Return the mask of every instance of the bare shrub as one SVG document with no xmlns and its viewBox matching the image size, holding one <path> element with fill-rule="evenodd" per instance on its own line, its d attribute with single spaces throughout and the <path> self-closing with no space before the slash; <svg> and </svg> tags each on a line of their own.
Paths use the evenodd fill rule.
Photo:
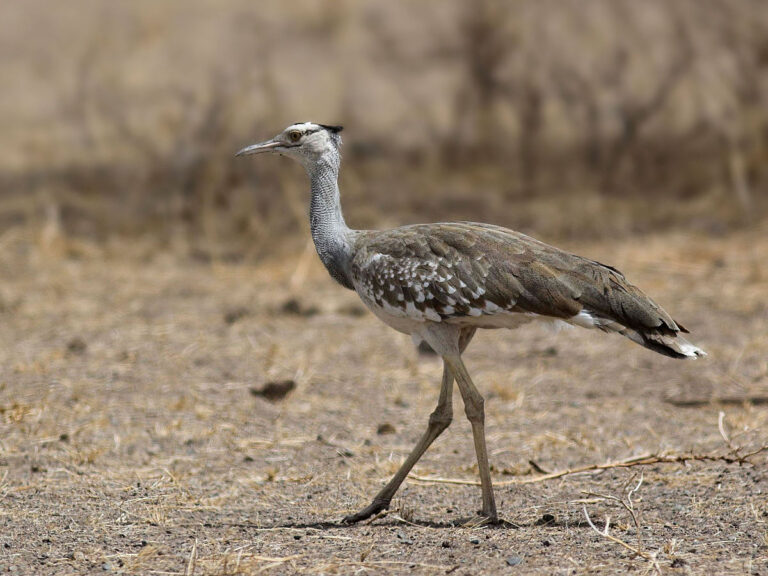
<svg viewBox="0 0 768 576">
<path fill-rule="evenodd" d="M 59 8 L 5 6 L 1 20 L 10 55 L 21 65 L 0 67 L 12 81 L 0 110 L 1 140 L 11 138 L 10 154 L 0 162 L 3 190 L 0 221 L 10 226 L 32 222 L 41 230 L 56 212 L 57 234 L 101 239 L 111 235 L 147 235 L 201 257 L 258 257 L 276 252 L 280 239 L 306 226 L 301 172 L 278 163 L 236 162 L 231 155 L 240 145 L 271 134 L 290 122 L 309 119 L 349 124 L 343 184 L 351 223 L 366 225 L 439 218 L 486 218 L 545 234 L 620 234 L 679 224 L 713 229 L 759 219 L 766 207 L 768 179 L 768 14 L 751 0 L 660 2 L 600 1 L 588 3 L 485 0 L 478 2 L 336 2 L 327 9 L 310 2 L 256 6 L 242 0 L 221 12 L 202 2 L 103 6 L 76 19 L 56 18 Z M 29 110 L 44 110 L 46 115 L 31 123 Z M 33 23 L 39 29 L 35 35 L 24 33 Z"/>
</svg>

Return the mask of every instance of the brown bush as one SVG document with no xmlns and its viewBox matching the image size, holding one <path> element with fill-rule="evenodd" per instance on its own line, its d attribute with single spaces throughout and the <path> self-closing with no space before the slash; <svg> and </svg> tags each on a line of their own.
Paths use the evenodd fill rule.
<svg viewBox="0 0 768 576">
<path fill-rule="evenodd" d="M 8 90 L 0 104 L 0 136 L 8 152 L 0 162 L 0 224 L 60 227 L 61 233 L 98 239 L 114 235 L 145 235 L 203 257 L 256 257 L 275 252 L 276 241 L 304 226 L 304 183 L 298 169 L 276 161 L 238 162 L 231 155 L 242 144 L 271 135 L 291 121 L 310 119 L 348 124 L 344 186 L 350 222 L 362 226 L 442 218 L 484 218 L 549 235 L 612 235 L 671 225 L 718 229 L 764 215 L 768 173 L 768 13 L 753 1 L 593 2 L 498 0 L 435 2 L 229 3 L 226 10 L 202 1 L 108 5 L 81 0 L 64 6 L 44 1 L 2 6 L 0 20 L 8 57 L 0 70 Z"/>
</svg>

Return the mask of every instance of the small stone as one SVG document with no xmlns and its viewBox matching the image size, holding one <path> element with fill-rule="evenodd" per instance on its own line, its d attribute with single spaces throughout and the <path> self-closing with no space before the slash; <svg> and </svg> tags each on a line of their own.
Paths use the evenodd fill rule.
<svg viewBox="0 0 768 576">
<path fill-rule="evenodd" d="M 397 530 L 397 538 L 403 543 L 409 545 L 413 544 L 413 540 L 409 538 L 405 532 L 401 530 Z"/>
<path fill-rule="evenodd" d="M 523 558 L 518 556 L 511 556 L 506 558 L 506 563 L 510 566 L 515 566 L 520 564 L 523 562 Z"/>
<path fill-rule="evenodd" d="M 289 379 L 287 380 L 268 382 L 261 387 L 254 387 L 250 389 L 251 394 L 265 399 L 270 402 L 276 402 L 285 398 L 289 393 L 295 389 L 296 385 L 294 380 Z"/>
<path fill-rule="evenodd" d="M 545 513 L 537 520 L 535 524 L 538 525 L 548 525 L 553 523 L 556 521 L 556 517 L 552 514 L 548 513 Z"/>
<path fill-rule="evenodd" d="M 470 543 L 474 545 L 479 545 L 480 542 L 479 539 L 475 538 L 470 540 Z"/>
<path fill-rule="evenodd" d="M 74 355 L 80 355 L 84 353 L 87 349 L 87 345 L 83 338 L 76 336 L 69 340 L 67 344 L 67 352 Z"/>
<path fill-rule="evenodd" d="M 107 562 L 106 562 L 102 564 L 101 569 L 104 571 L 112 571 L 113 568 L 112 567 L 111 563 Z"/>
<path fill-rule="evenodd" d="M 391 424 L 387 422 L 379 424 L 377 430 L 377 434 L 379 435 L 394 434 L 396 431 L 395 427 Z"/>
</svg>

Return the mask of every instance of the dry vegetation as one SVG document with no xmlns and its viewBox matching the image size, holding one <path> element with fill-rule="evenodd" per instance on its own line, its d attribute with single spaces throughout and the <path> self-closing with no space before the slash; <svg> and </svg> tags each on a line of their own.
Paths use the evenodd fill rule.
<svg viewBox="0 0 768 576">
<path fill-rule="evenodd" d="M 29 0 L 0 3 L 0 144 L 0 573 L 31 574 L 590 574 L 768 574 L 768 432 L 768 263 L 768 12 L 757 0 L 436 1 L 167 1 Z M 418 437 L 435 402 L 441 366 L 367 314 L 353 294 L 331 284 L 306 241 L 305 177 L 286 161 L 235 162 L 232 151 L 304 118 L 347 125 L 342 188 L 350 224 L 361 227 L 441 219 L 480 219 L 518 228 L 619 267 L 685 324 L 710 355 L 705 361 L 675 363 L 614 337 L 577 330 L 554 334 L 537 326 L 478 335 L 466 357 L 487 398 L 488 438 L 503 528 L 461 524 L 479 505 L 471 433 L 460 417 L 417 466 L 388 516 L 348 528 L 337 520 L 363 505 L 400 463 Z"/>
<path fill-rule="evenodd" d="M 290 289 L 296 265 L 200 264 L 152 248 L 93 248 L 91 253 L 64 259 L 44 254 L 26 236 L 7 234 L 2 238 L 0 340 L 0 569 L 19 573 L 228 574 L 285 573 L 556 574 L 616 573 L 713 574 L 765 574 L 768 561 L 767 455 L 759 451 L 768 441 L 768 375 L 766 226 L 725 239 L 664 233 L 615 244 L 571 244 L 567 247 L 616 264 L 676 314 L 711 355 L 703 361 L 677 362 L 655 355 L 620 338 L 578 330 L 553 333 L 537 326 L 478 335 L 466 358 L 487 397 L 488 435 L 501 515 L 512 524 L 501 528 L 453 526 L 478 508 L 479 496 L 469 424 L 460 417 L 416 468 L 387 517 L 349 528 L 337 523 L 343 515 L 361 507 L 403 459 L 425 425 L 439 386 L 440 363 L 417 355 L 409 339 L 386 328 L 360 308 L 355 295 L 333 285 L 313 259 L 300 286 Z M 278 389 L 264 396 L 265 384 L 294 381 L 284 397 Z"/>
<path fill-rule="evenodd" d="M 385 1 L 228 2 L 226 9 L 208 1 L 107 3 L 91 0 L 62 3 L 33 0 L 0 6 L 0 27 L 6 61 L 0 69 L 4 92 L 0 105 L 2 224 L 59 225 L 67 235 L 102 238 L 109 234 L 150 235 L 177 250 L 207 257 L 259 258 L 278 249 L 273 238 L 296 238 L 304 223 L 304 180 L 298 169 L 279 162 L 235 162 L 231 153 L 246 143 L 272 134 L 291 121 L 307 119 L 348 125 L 344 187 L 350 221 L 359 227 L 394 222 L 462 217 L 492 220 L 545 235 L 607 237 L 682 225 L 707 233 L 740 225 L 765 213 L 768 181 L 768 13 L 757 0 L 599 1 L 590 2 L 505 0 L 393 2 Z"/>
</svg>

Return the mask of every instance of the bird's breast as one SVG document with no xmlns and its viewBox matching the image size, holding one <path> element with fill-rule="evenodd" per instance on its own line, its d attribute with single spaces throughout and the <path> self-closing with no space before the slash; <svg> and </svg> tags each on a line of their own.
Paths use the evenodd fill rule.
<svg viewBox="0 0 768 576">
<path fill-rule="evenodd" d="M 389 305 L 386 301 L 378 301 L 364 292 L 361 292 L 356 285 L 356 290 L 362 301 L 379 319 L 392 328 L 400 332 L 411 335 L 411 334 L 418 333 L 425 323 L 426 319 L 423 317 L 413 313 L 409 314 L 405 309 Z"/>
</svg>

